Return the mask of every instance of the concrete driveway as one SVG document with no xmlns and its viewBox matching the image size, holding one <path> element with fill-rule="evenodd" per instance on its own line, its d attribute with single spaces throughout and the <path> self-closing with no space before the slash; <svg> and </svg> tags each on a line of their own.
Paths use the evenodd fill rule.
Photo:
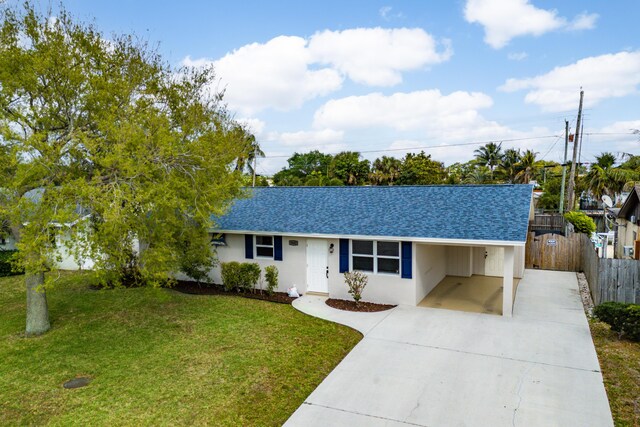
<svg viewBox="0 0 640 427">
<path fill-rule="evenodd" d="M 336 313 L 316 298 L 302 299 L 295 304 L 298 309 L 325 318 L 337 315 L 340 323 L 350 324 L 365 333 L 363 339 L 306 400 L 287 422 L 287 426 L 520 426 L 609 426 L 613 423 L 596 354 L 580 299 L 575 273 L 527 270 L 517 292 L 513 318 L 429 308 L 400 306 L 391 311 L 372 316 L 362 313 Z"/>
</svg>

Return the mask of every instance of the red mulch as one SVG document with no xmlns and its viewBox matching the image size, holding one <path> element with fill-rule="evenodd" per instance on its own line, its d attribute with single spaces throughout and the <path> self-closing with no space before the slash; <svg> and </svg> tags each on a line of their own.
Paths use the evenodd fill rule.
<svg viewBox="0 0 640 427">
<path fill-rule="evenodd" d="M 269 301 L 279 303 L 290 304 L 295 298 L 290 297 L 284 292 L 274 292 L 271 296 L 261 290 L 256 290 L 253 292 L 248 292 L 226 291 L 222 285 L 206 283 L 199 283 L 191 281 L 177 281 L 177 283 L 171 288 L 177 291 L 188 294 L 201 295 L 226 295 L 239 296 L 247 298 Z"/>
<path fill-rule="evenodd" d="M 368 302 L 360 302 L 356 305 L 355 301 L 336 299 L 330 298 L 326 300 L 326 304 L 333 308 L 349 311 L 360 312 L 376 312 L 388 310 L 395 307 L 397 305 L 380 304 Z"/>
</svg>

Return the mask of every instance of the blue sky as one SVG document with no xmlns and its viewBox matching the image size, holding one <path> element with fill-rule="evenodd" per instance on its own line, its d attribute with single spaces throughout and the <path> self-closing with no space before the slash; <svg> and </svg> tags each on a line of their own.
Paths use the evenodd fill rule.
<svg viewBox="0 0 640 427">
<path fill-rule="evenodd" d="M 460 145 L 474 142 L 503 141 L 504 148 L 532 149 L 548 160 L 561 161 L 563 146 L 562 134 L 566 117 L 574 127 L 581 85 L 585 92 L 585 117 L 582 161 L 591 162 L 600 151 L 640 153 L 638 137 L 623 134 L 640 127 L 640 56 L 639 3 L 635 1 L 571 1 L 511 0 L 298 2 L 137 1 L 67 0 L 62 3 L 79 19 L 92 21 L 108 36 L 113 33 L 135 33 L 159 45 L 159 50 L 173 66 L 214 64 L 230 109 L 254 131 L 268 157 L 259 161 L 258 171 L 269 175 L 280 169 L 292 153 L 318 149 L 329 153 L 344 150 L 367 151 L 364 156 L 371 159 L 383 155 L 401 156 L 420 147 L 445 164 L 470 159 L 478 145 Z"/>
</svg>

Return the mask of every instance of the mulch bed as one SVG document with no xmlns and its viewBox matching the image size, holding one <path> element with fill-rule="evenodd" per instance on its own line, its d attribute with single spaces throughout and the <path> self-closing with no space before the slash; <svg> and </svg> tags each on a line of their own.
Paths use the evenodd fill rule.
<svg viewBox="0 0 640 427">
<path fill-rule="evenodd" d="M 229 295 L 262 300 L 286 304 L 291 304 L 296 298 L 289 297 L 286 292 L 274 292 L 271 296 L 261 290 L 256 290 L 253 292 L 248 292 L 226 291 L 222 285 L 203 283 L 199 283 L 191 281 L 177 281 L 177 283 L 170 288 L 182 293 L 196 295 Z"/>
<path fill-rule="evenodd" d="M 362 301 L 357 304 L 353 301 L 338 299 L 330 298 L 326 300 L 326 304 L 331 307 L 334 308 L 347 311 L 360 312 L 376 312 L 388 310 L 396 307 L 396 305 L 380 304 L 368 302 L 362 302 Z"/>
</svg>

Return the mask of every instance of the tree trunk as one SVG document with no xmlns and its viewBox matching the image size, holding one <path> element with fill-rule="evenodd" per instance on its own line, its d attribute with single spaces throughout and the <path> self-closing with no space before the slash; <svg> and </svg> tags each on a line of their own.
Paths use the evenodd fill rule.
<svg viewBox="0 0 640 427">
<path fill-rule="evenodd" d="M 26 319 L 26 336 L 32 336 L 41 335 L 49 330 L 50 326 L 47 301 L 44 286 L 44 271 L 34 273 L 28 273 L 26 276 L 27 310 Z"/>
</svg>

